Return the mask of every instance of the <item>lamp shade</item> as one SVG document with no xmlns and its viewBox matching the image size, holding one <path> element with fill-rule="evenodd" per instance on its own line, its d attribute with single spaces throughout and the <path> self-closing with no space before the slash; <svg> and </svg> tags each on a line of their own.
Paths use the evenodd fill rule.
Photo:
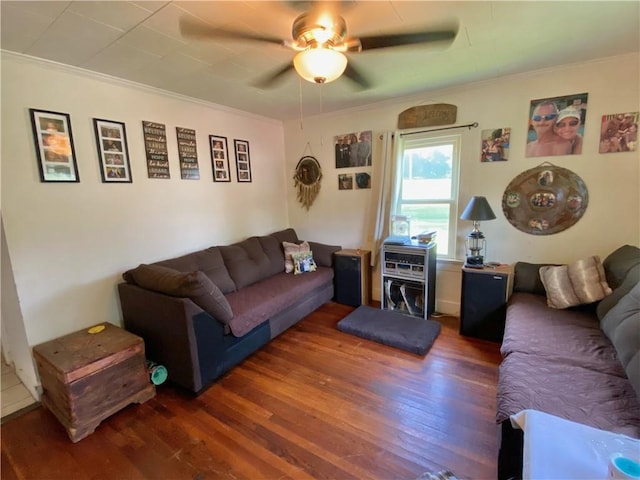
<svg viewBox="0 0 640 480">
<path fill-rule="evenodd" d="M 329 48 L 317 47 L 313 47 L 300 52 L 294 57 L 293 63 L 296 70 L 299 75 L 306 80 L 313 83 L 328 83 L 335 80 L 341 76 L 347 65 L 347 59 L 345 55 L 339 52 Z"/>
<path fill-rule="evenodd" d="M 482 221 L 495 219 L 496 217 L 487 200 L 484 196 L 473 196 L 470 200 L 465 209 L 460 217 L 463 220 Z"/>
</svg>

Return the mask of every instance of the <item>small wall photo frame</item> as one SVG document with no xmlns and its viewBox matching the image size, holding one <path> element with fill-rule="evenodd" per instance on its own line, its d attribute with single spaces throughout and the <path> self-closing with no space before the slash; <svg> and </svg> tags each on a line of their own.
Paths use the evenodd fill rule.
<svg viewBox="0 0 640 480">
<path fill-rule="evenodd" d="M 338 177 L 338 186 L 339 190 L 353 190 L 353 174 L 339 174 Z"/>
<path fill-rule="evenodd" d="M 234 142 L 236 161 L 237 181 L 242 183 L 245 182 L 251 182 L 252 180 L 250 160 L 249 141 L 234 139 Z"/>
<path fill-rule="evenodd" d="M 636 151 L 637 147 L 637 131 L 640 112 L 628 112 L 613 114 L 607 114 L 602 116 L 601 127 L 601 133 L 599 147 L 599 153 L 607 153 L 630 152 Z"/>
<path fill-rule="evenodd" d="M 132 183 L 132 178 L 126 134 L 126 128 L 124 123 L 120 122 L 95 118 L 93 120 L 101 176 L 103 183 Z"/>
<path fill-rule="evenodd" d="M 213 135 L 209 135 L 211 157 L 213 177 L 213 182 L 231 182 L 227 144 L 227 138 L 225 137 Z"/>
<path fill-rule="evenodd" d="M 78 171 L 71 128 L 70 114 L 64 113 L 34 109 L 29 109 L 31 120 L 41 182 L 69 182 L 76 183 L 80 181 Z"/>
<path fill-rule="evenodd" d="M 481 162 L 486 162 L 507 161 L 509 158 L 510 136 L 510 128 L 505 127 L 503 128 L 482 130 L 481 135 Z"/>
<path fill-rule="evenodd" d="M 355 185 L 356 189 L 371 189 L 371 177 L 370 173 L 366 172 L 355 172 Z"/>
</svg>

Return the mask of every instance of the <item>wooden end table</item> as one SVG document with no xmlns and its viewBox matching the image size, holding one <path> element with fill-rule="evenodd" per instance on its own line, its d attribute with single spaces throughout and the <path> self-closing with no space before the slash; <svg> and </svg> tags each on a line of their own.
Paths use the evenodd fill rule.
<svg viewBox="0 0 640 480">
<path fill-rule="evenodd" d="M 43 389 L 41 401 L 57 418 L 65 428 L 71 440 L 75 443 L 92 433 L 103 420 L 131 403 L 142 403 L 154 397 L 156 388 L 150 381 L 146 363 L 143 339 L 108 322 L 91 328 L 82 330 L 35 346 L 33 350 Z"/>
</svg>

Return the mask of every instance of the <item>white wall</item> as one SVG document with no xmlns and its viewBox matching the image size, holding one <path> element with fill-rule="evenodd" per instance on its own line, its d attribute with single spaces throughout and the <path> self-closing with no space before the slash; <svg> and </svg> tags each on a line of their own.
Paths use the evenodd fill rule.
<svg viewBox="0 0 640 480">
<path fill-rule="evenodd" d="M 285 123 L 287 171 L 292 172 L 308 141 L 323 169 L 324 177 L 320 195 L 308 213 L 297 204 L 292 184 L 288 184 L 287 199 L 289 203 L 290 223 L 303 237 L 320 236 L 349 248 L 368 247 L 367 217 L 372 209 L 372 192 L 367 190 L 338 191 L 336 175 L 362 169 L 335 169 L 332 139 L 335 135 L 372 129 L 374 133 L 373 169 L 381 154 L 379 136 L 381 132 L 395 130 L 399 113 L 412 106 L 436 103 L 450 103 L 458 106 L 457 124 L 480 123 L 477 129 L 451 130 L 463 134 L 461 175 L 459 197 L 461 210 L 472 195 L 486 195 L 498 218 L 481 224 L 488 241 L 488 260 L 510 263 L 520 260 L 534 262 L 571 262 L 581 257 L 596 254 L 603 257 L 622 244 L 628 243 L 636 245 L 640 244 L 639 152 L 598 154 L 601 115 L 639 110 L 639 60 L 637 55 L 626 55 L 593 62 L 528 73 L 400 99 L 364 108 L 304 119 L 304 131 L 297 120 Z M 569 229 L 553 235 L 537 236 L 525 234 L 509 224 L 501 210 L 502 195 L 509 182 L 522 172 L 545 161 L 572 170 L 583 178 L 589 190 L 589 205 L 582 219 Z M 530 100 L 589 92 L 583 155 L 529 158 L 524 157 Z M 480 163 L 479 156 L 481 130 L 512 127 L 510 157 L 508 162 Z M 448 313 L 457 313 L 460 291 L 460 266 L 440 263 L 437 284 L 438 310 Z M 471 228 L 470 222 L 458 221 L 457 259 L 464 258 L 464 238 Z M 379 277 L 374 277 L 374 298 L 379 299 Z"/>
<path fill-rule="evenodd" d="M 519 260 L 569 262 L 586 255 L 605 255 L 623 243 L 640 244 L 639 153 L 597 154 L 600 115 L 639 109 L 639 62 L 636 54 L 427 93 L 355 110 L 304 119 L 302 131 L 299 119 L 284 124 L 222 107 L 205 104 L 43 62 L 2 53 L 2 189 L 0 201 L 16 295 L 7 296 L 14 304 L 2 309 L 3 336 L 23 318 L 28 346 L 105 321 L 121 323 L 116 287 L 122 272 L 137 265 L 291 226 L 297 229 L 300 237 L 351 247 L 367 247 L 367 216 L 371 213 L 372 195 L 370 190 L 338 191 L 333 146 L 334 135 L 370 129 L 374 131 L 374 168 L 380 163 L 379 133 L 395 129 L 398 114 L 411 106 L 443 102 L 458 105 L 458 124 L 478 122 L 480 127 L 463 133 L 460 203 L 462 208 L 471 195 L 486 195 L 499 218 L 481 225 L 489 241 L 488 259 L 508 262 Z M 569 230 L 550 236 L 529 236 L 513 228 L 501 213 L 501 198 L 506 185 L 518 174 L 547 160 L 577 172 L 589 187 L 589 206 L 583 218 Z M 583 154 L 575 157 L 525 158 L 524 152 L 529 100 L 581 92 L 590 93 Z M 28 111 L 29 107 L 70 113 L 81 182 L 77 184 L 40 183 Z M 126 122 L 134 182 L 130 184 L 101 184 L 92 123 L 94 117 Z M 253 183 L 212 183 L 207 136 L 213 134 L 250 141 Z M 170 180 L 147 179 L 141 120 L 165 123 L 169 133 Z M 308 212 L 297 203 L 292 177 L 299 157 L 312 153 L 322 164 L 324 177 L 320 194 Z M 201 180 L 180 180 L 175 139 L 175 125 L 197 130 Z M 488 164 L 479 163 L 480 130 L 512 126 L 511 161 Z M 439 264 L 437 310 L 456 314 L 459 300 L 460 271 L 458 264 Z M 30 370 L 22 379 L 33 392 L 35 375 L 29 354 L 15 356 L 17 370 Z M 471 228 L 467 221 L 458 223 L 458 258 L 464 257 L 461 241 Z M 6 262 L 2 262 L 3 283 L 12 277 Z M 379 299 L 378 280 L 373 294 Z"/>
<path fill-rule="evenodd" d="M 164 259 L 213 245 L 230 243 L 254 235 L 266 234 L 289 225 L 285 189 L 283 128 L 280 122 L 212 105 L 197 102 L 51 64 L 2 53 L 2 214 L 20 309 L 22 313 L 28 344 L 32 346 L 67 333 L 102 322 L 122 323 L 116 289 L 122 272 L 139 264 Z M 40 183 L 28 108 L 70 113 L 81 183 Z M 133 177 L 133 184 L 102 184 L 92 122 L 93 117 L 120 121 L 126 124 Z M 236 183 L 235 162 L 231 163 L 233 182 L 213 183 L 208 140 L 210 134 L 227 136 L 233 159 L 233 138 L 249 140 L 253 183 Z M 142 119 L 166 124 L 171 174 L 170 180 L 147 179 Z M 196 129 L 201 180 L 180 180 L 175 130 L 176 126 Z M 3 316 L 3 325 L 9 328 L 16 319 Z M 16 369 L 33 370 L 33 365 L 16 365 Z M 19 355 L 12 359 L 16 362 L 29 357 Z M 25 383 L 33 383 L 33 376 L 27 375 Z"/>
</svg>

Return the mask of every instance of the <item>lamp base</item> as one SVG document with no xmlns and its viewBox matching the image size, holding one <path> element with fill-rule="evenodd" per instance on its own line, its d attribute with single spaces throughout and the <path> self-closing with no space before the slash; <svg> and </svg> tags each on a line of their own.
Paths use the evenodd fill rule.
<svg viewBox="0 0 640 480">
<path fill-rule="evenodd" d="M 464 267 L 469 268 L 474 268 L 481 269 L 484 267 L 483 260 L 483 256 L 478 255 L 476 256 L 467 256 L 465 262 Z"/>
</svg>

